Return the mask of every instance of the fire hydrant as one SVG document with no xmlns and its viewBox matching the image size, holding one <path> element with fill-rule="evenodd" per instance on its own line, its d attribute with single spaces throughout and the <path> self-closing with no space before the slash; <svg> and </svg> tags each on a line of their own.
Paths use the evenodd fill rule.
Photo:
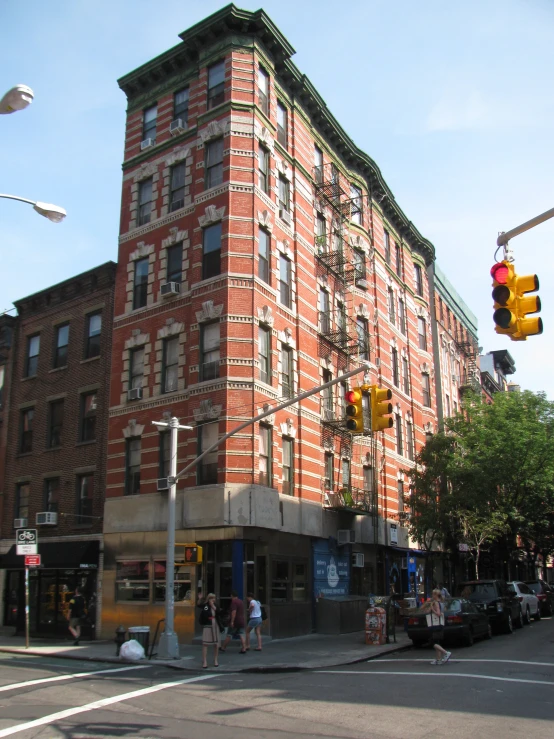
<svg viewBox="0 0 554 739">
<path fill-rule="evenodd" d="M 119 656 L 120 651 L 121 647 L 126 640 L 126 628 L 121 625 L 115 629 L 116 635 L 114 641 L 116 644 L 117 649 L 116 650 L 116 656 Z"/>
</svg>

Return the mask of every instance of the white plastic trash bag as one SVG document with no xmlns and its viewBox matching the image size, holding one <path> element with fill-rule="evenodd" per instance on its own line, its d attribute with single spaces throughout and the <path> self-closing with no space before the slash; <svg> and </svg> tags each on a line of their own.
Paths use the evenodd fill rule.
<svg viewBox="0 0 554 739">
<path fill-rule="evenodd" d="M 123 643 L 120 649 L 120 658 L 124 660 L 135 661 L 144 659 L 145 655 L 145 651 L 142 645 L 136 639 L 132 639 Z"/>
</svg>

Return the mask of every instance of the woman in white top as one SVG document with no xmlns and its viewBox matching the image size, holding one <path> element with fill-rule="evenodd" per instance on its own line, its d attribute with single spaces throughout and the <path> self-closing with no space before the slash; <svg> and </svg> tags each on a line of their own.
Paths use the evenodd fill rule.
<svg viewBox="0 0 554 739">
<path fill-rule="evenodd" d="M 250 650 L 250 633 L 254 628 L 257 639 L 257 646 L 254 651 L 262 651 L 262 646 L 261 627 L 262 623 L 261 612 L 261 605 L 259 601 L 255 599 L 253 593 L 248 593 L 247 596 L 249 616 L 246 632 L 246 650 Z"/>
</svg>

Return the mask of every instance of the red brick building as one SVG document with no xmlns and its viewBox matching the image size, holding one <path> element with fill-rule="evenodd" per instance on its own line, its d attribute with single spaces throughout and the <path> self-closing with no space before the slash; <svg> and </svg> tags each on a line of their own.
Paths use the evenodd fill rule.
<svg viewBox="0 0 554 739">
<path fill-rule="evenodd" d="M 115 272 L 116 264 L 109 262 L 73 278 L 16 302 L 17 317 L 10 320 L 9 378 L 12 390 L 6 396 L 10 404 L 2 418 L 1 434 L 5 432 L 5 468 L 2 483 L 2 503 L 0 565 L 3 623 L 24 629 L 23 557 L 16 554 L 15 535 L 18 528 L 37 528 L 42 566 L 30 572 L 30 625 L 32 634 L 67 634 L 68 601 L 76 586 L 80 586 L 87 600 L 90 620 L 83 634 L 89 637 L 94 635 L 96 615 L 100 613 L 98 573 L 102 568 L 102 520 L 104 500 L 107 435 L 107 413 Z"/>
<path fill-rule="evenodd" d="M 263 410 L 370 360 L 367 381 L 392 389 L 394 429 L 353 439 L 344 432 L 344 386 L 309 398 L 232 437 L 179 481 L 177 495 L 177 541 L 201 543 L 205 552 L 202 566 L 177 566 L 176 628 L 182 640 L 193 636 L 197 587 L 217 592 L 225 605 L 231 589 L 256 591 L 271 613 L 268 628 L 274 637 L 306 632 L 312 628 L 313 599 L 321 595 L 398 591 L 415 587 L 422 563 L 406 537 L 403 474 L 436 421 L 430 306 L 435 303 L 427 273 L 435 250 L 401 210 L 371 157 L 358 149 L 330 113 L 317 91 L 290 60 L 294 50 L 262 10 L 252 13 L 229 6 L 180 35 L 181 43 L 118 81 L 128 100 L 114 327 L 104 539 L 105 551 L 103 630 L 107 637 L 119 623 L 154 625 L 163 614 L 167 492 L 158 490 L 157 480 L 168 475 L 168 443 L 152 423 L 173 415 L 196 429 L 179 435 L 178 469 L 182 469 L 217 438 Z"/>
<path fill-rule="evenodd" d="M 8 422 L 10 406 L 10 397 L 13 357 L 14 333 L 17 325 L 16 318 L 5 313 L 0 318 L 0 521 L 3 521 L 3 511 L 5 483 L 5 470 L 8 439 Z"/>
</svg>

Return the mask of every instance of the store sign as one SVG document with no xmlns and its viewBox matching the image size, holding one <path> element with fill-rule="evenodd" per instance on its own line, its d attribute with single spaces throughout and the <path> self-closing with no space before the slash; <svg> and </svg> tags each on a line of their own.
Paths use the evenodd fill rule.
<svg viewBox="0 0 554 739">
<path fill-rule="evenodd" d="M 398 529 L 396 524 L 390 524 L 390 543 L 393 544 L 397 544 L 398 542 Z"/>
<path fill-rule="evenodd" d="M 349 592 L 350 576 L 350 553 L 339 551 L 334 552 L 329 550 L 328 542 L 324 541 L 314 545 L 313 560 L 314 593 L 316 597 L 334 595 L 347 595 Z"/>
<path fill-rule="evenodd" d="M 16 533 L 16 555 L 36 555 L 38 552 L 38 538 L 36 529 L 18 529 Z"/>
</svg>

